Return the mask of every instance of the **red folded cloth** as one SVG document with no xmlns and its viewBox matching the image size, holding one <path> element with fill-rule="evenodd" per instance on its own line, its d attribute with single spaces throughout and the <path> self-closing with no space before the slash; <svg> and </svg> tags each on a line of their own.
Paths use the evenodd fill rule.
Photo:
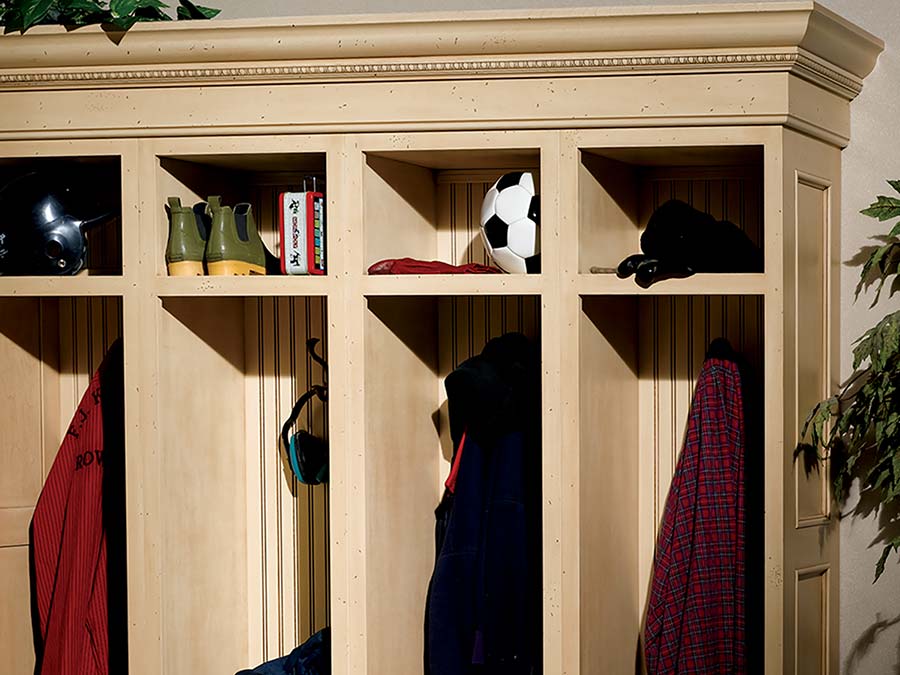
<svg viewBox="0 0 900 675">
<path fill-rule="evenodd" d="M 424 261 L 406 257 L 398 259 L 386 259 L 375 263 L 368 268 L 368 273 L 373 275 L 380 274 L 474 274 L 503 273 L 500 269 L 476 263 L 472 263 L 461 265 L 453 265 L 439 261 Z"/>
</svg>

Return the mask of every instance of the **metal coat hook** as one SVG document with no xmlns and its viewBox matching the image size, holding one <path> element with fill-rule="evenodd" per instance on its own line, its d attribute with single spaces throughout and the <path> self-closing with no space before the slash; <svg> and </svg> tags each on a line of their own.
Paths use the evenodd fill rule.
<svg viewBox="0 0 900 675">
<path fill-rule="evenodd" d="M 327 382 L 328 368 L 326 360 L 316 352 L 316 347 L 320 340 L 319 338 L 309 338 L 306 342 L 307 352 L 311 359 L 322 367 L 323 373 L 323 385 L 314 385 L 312 389 L 315 390 L 316 396 L 323 401 L 327 401 Z"/>
</svg>

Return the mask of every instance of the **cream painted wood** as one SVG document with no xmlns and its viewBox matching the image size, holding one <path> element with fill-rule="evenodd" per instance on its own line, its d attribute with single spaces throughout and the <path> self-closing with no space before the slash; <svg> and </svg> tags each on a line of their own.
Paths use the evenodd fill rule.
<svg viewBox="0 0 900 675">
<path fill-rule="evenodd" d="M 30 612 L 30 595 L 29 586 L 21 581 L 29 576 L 29 553 L 26 541 L 26 545 L 12 546 L 0 546 L 0 595 L 4 606 L 0 614 L 0 633 L 3 643 L 5 668 L 11 673 L 21 674 L 33 673 L 35 660 Z"/>
<path fill-rule="evenodd" d="M 243 300 L 236 298 L 197 299 L 171 298 L 159 303 L 159 353 L 158 445 L 160 471 L 164 484 L 159 522 L 161 534 L 160 606 L 163 672 L 224 671 L 252 661 L 249 622 L 247 490 L 248 472 L 245 445 L 240 441 L 246 438 L 244 322 Z M 213 651 L 197 649 L 197 644 L 218 645 Z"/>
<path fill-rule="evenodd" d="M 639 560 L 640 467 L 645 464 L 643 453 L 639 452 L 639 430 L 643 427 L 639 391 L 643 384 L 637 377 L 638 343 L 635 298 L 588 296 L 582 299 L 579 320 L 580 377 L 579 426 L 580 441 L 578 474 L 581 478 L 581 492 L 579 496 L 580 524 L 580 672 L 634 672 L 642 614 L 642 599 L 647 586 Z M 595 591 L 597 569 L 617 581 L 602 593 Z"/>
<path fill-rule="evenodd" d="M 244 640 L 229 640 L 229 648 L 216 652 L 221 668 L 239 668 L 276 657 L 328 623 L 328 488 L 300 486 L 293 480 L 277 435 L 296 398 L 312 384 L 324 381 L 307 358 L 305 344 L 309 337 L 326 338 L 325 305 L 323 299 L 170 298 L 162 303 L 165 315 L 160 364 L 164 396 L 160 400 L 160 441 L 165 473 L 171 476 L 166 494 L 169 516 L 163 553 L 162 597 L 165 604 L 164 624 L 173 626 L 165 657 L 173 670 L 199 666 L 207 659 L 186 636 L 198 634 L 213 643 L 226 639 L 223 632 L 243 625 Z M 325 409 L 316 401 L 298 424 L 316 434 L 327 437 Z M 224 367 L 232 369 L 227 378 L 218 371 Z M 183 603 L 190 596 L 196 604 Z"/>
<path fill-rule="evenodd" d="M 43 484 L 90 378 L 112 341 L 122 333 L 121 300 L 97 296 L 85 298 L 0 298 L 0 362 L 9 385 L 3 387 L 3 405 L 13 423 L 3 425 L 0 446 L 5 469 L 0 486 L 0 558 L 4 586 L 0 611 L 0 645 L 15 674 L 32 672 L 34 667 L 28 558 L 31 519 Z"/>
<path fill-rule="evenodd" d="M 657 526 L 703 344 L 720 331 L 750 350 L 765 385 L 763 525 L 760 567 L 765 673 L 837 672 L 837 550 L 824 481 L 798 479 L 789 458 L 803 409 L 834 384 L 839 157 L 849 138 L 849 106 L 884 45 L 814 2 L 766 4 L 351 17 L 136 26 L 117 47 L 97 28 L 68 33 L 48 26 L 0 38 L 0 177 L 37 157 L 119 158 L 123 213 L 120 261 L 72 278 L 0 278 L 0 367 L 28 384 L 1 394 L 35 429 L 12 430 L 14 444 L 41 442 L 0 488 L 0 562 L 24 589 L 22 530 L 73 408 L 116 326 L 125 334 L 129 613 L 131 673 L 229 672 L 285 650 L 327 620 L 333 629 L 333 672 L 339 675 L 419 672 L 424 588 L 434 559 L 432 514 L 447 469 L 442 377 L 496 331 L 521 325 L 542 338 L 544 673 L 559 675 L 632 672 Z M 252 203 L 266 242 L 275 249 L 272 199 L 306 175 L 324 176 L 327 185 L 328 275 L 323 278 L 167 278 L 162 254 L 166 238 L 165 197 L 176 194 L 188 203 L 215 193 Z M 765 249 L 764 273 L 701 275 L 640 289 L 631 281 L 589 272 L 635 252 L 652 204 L 670 195 L 684 196 L 716 214 L 737 219 Z M 484 261 L 477 225 L 480 196 L 500 172 L 527 167 L 541 178 L 542 275 L 368 277 L 365 268 L 380 258 L 408 255 L 454 262 Z M 274 426 L 308 372 L 292 356 L 310 331 L 326 333 L 330 364 L 327 427 L 331 450 L 331 485 L 297 502 L 277 456 Z M 14 662 L 23 673 L 33 659 L 20 608 L 25 596 L 4 594 L 0 625 L 18 647 Z M 316 555 L 302 550 L 311 526 Z M 61 349 L 63 335 L 78 351 Z"/>
<path fill-rule="evenodd" d="M 827 396 L 837 383 L 838 354 L 833 336 L 839 323 L 837 300 L 840 274 L 839 231 L 840 197 L 840 157 L 831 148 L 789 131 L 784 132 L 785 162 L 783 174 L 785 201 L 785 277 L 794 283 L 786 284 L 785 339 L 785 447 L 793 447 L 810 404 Z M 834 608 L 837 603 L 839 576 L 838 538 L 833 514 L 828 469 L 807 476 L 800 466 L 786 461 L 784 486 L 785 570 L 785 623 L 794 626 L 793 634 L 785 633 L 785 661 L 801 672 L 813 672 L 807 662 L 815 658 L 822 662 L 821 672 L 838 672 L 839 663 L 833 643 L 837 640 L 838 616 Z"/>
<path fill-rule="evenodd" d="M 0 565 L 3 604 L 0 610 L 0 643 L 17 675 L 32 672 L 34 665 L 34 649 L 31 638 L 30 597 L 27 584 L 22 582 L 28 578 L 28 549 L 30 520 L 45 474 L 41 396 L 42 382 L 40 300 L 3 298 L 0 302 L 0 350 L 5 376 L 12 382 L 19 382 L 21 388 L 3 387 L 3 403 L 16 423 L 3 425 L 0 452 L 6 468 L 0 481 L 2 500 L 0 506 Z"/>
</svg>

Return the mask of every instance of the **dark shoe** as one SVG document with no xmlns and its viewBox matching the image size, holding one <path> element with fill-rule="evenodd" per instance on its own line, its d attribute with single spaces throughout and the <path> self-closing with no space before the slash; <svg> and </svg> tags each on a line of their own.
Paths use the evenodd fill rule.
<svg viewBox="0 0 900 675">
<path fill-rule="evenodd" d="M 638 264 L 635 273 L 635 282 L 641 287 L 646 289 L 654 283 L 662 280 L 676 278 L 685 278 L 694 274 L 694 271 L 688 266 L 681 264 L 675 264 L 655 259 L 647 258 Z"/>
<path fill-rule="evenodd" d="M 616 270 L 616 274 L 618 278 L 623 279 L 627 278 L 636 272 L 638 265 L 647 259 L 647 256 L 643 254 L 635 254 L 630 256 L 629 256 L 620 263 Z"/>
</svg>

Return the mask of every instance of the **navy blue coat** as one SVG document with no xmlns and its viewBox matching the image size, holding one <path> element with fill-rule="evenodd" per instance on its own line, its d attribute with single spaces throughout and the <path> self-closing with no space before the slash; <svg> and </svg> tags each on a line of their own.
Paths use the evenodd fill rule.
<svg viewBox="0 0 900 675">
<path fill-rule="evenodd" d="M 520 334 L 508 334 L 489 342 L 481 354 L 464 362 L 446 379 L 452 436 L 456 448 L 464 429 L 466 437 L 454 494 L 446 493 L 437 511 L 436 541 L 438 554 L 429 590 L 426 612 L 426 675 L 467 675 L 480 672 L 492 675 L 533 675 L 540 672 L 541 651 L 540 448 L 540 373 L 536 347 Z"/>
</svg>

